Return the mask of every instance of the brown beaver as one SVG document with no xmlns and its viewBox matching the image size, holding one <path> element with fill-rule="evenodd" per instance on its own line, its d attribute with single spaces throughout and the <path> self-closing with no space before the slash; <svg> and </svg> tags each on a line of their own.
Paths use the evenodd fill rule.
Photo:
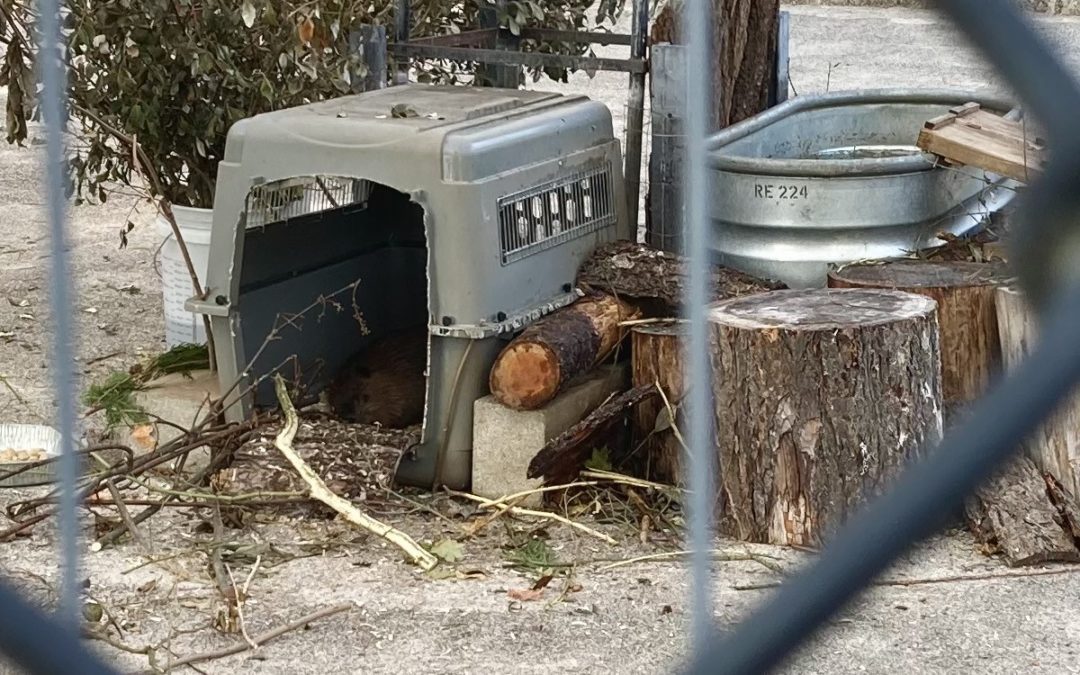
<svg viewBox="0 0 1080 675">
<path fill-rule="evenodd" d="M 349 422 L 371 424 L 376 423 L 393 428 L 404 428 L 422 421 L 425 402 L 428 332 L 425 325 L 385 335 L 352 357 L 346 362 L 328 387 L 328 402 L 335 415 Z"/>
</svg>

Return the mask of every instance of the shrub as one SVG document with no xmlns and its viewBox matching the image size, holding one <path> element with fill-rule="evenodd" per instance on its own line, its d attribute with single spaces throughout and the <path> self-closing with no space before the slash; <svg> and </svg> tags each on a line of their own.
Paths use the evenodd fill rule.
<svg viewBox="0 0 1080 675">
<path fill-rule="evenodd" d="M 80 199 L 107 200 L 106 184 L 138 185 L 143 178 L 156 197 L 175 205 L 212 207 L 218 160 L 223 156 L 227 131 L 234 122 L 255 114 L 339 96 L 349 91 L 351 78 L 363 75 L 348 48 L 348 29 L 368 22 L 392 25 L 392 0 L 71 0 L 66 19 L 70 113 L 80 132 L 71 156 L 71 188 Z M 6 45 L 0 81 L 9 85 L 7 141 L 21 143 L 26 137 L 26 120 L 35 114 L 31 70 L 33 54 L 31 0 L 0 0 L 0 42 Z M 605 0 L 593 21 L 586 15 L 592 0 L 510 0 L 500 20 L 515 32 L 522 26 L 583 30 L 613 20 L 625 0 Z M 412 0 L 413 38 L 476 28 L 481 1 Z M 422 81 L 453 83 L 469 79 L 475 64 L 428 63 L 419 75 Z M 525 49 L 582 54 L 586 46 L 561 44 L 525 44 Z M 530 75 L 565 79 L 567 72 L 532 70 Z"/>
</svg>

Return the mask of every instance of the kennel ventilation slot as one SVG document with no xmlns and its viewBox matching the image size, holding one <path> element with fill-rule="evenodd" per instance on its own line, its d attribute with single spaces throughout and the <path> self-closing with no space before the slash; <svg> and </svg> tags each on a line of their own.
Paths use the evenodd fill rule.
<svg viewBox="0 0 1080 675">
<path fill-rule="evenodd" d="M 247 200 L 247 223 L 249 227 L 261 227 L 268 224 L 348 206 L 365 205 L 371 194 L 371 182 L 363 179 L 322 176 L 306 176 L 276 181 L 252 187 Z"/>
<path fill-rule="evenodd" d="M 562 177 L 539 186 L 506 196 L 498 200 L 501 254 L 503 266 L 572 239 L 611 225 L 615 221 L 614 198 L 612 186 L 612 169 L 609 162 L 601 166 Z"/>
</svg>

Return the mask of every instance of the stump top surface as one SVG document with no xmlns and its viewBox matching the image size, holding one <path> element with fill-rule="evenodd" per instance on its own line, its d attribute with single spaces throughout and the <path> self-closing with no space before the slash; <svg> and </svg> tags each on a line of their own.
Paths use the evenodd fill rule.
<svg viewBox="0 0 1080 675">
<path fill-rule="evenodd" d="M 999 263 L 984 263 L 961 261 L 896 260 L 878 264 L 857 264 L 830 272 L 829 277 L 845 283 L 870 287 L 913 288 L 948 288 L 1004 284 L 1010 277 L 1007 266 Z"/>
<path fill-rule="evenodd" d="M 929 297 L 895 290 L 875 289 L 811 289 L 777 291 L 723 301 L 712 306 L 708 317 L 711 322 L 742 329 L 759 329 L 778 328 L 803 331 L 830 330 L 878 325 L 925 317 L 936 311 L 937 302 Z"/>
</svg>

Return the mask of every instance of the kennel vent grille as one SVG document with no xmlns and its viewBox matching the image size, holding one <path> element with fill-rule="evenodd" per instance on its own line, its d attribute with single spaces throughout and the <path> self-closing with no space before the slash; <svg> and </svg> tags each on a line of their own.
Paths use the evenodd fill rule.
<svg viewBox="0 0 1080 675">
<path fill-rule="evenodd" d="M 611 163 L 606 162 L 599 166 L 569 174 L 549 182 L 500 198 L 498 204 L 502 264 L 506 265 L 552 247 L 611 225 L 616 220 Z"/>
<path fill-rule="evenodd" d="M 305 176 L 271 182 L 253 187 L 247 198 L 247 227 L 259 227 L 272 223 L 348 206 L 367 203 L 371 190 L 371 183 L 367 180 L 345 177 L 316 176 L 312 177 Z"/>
</svg>

